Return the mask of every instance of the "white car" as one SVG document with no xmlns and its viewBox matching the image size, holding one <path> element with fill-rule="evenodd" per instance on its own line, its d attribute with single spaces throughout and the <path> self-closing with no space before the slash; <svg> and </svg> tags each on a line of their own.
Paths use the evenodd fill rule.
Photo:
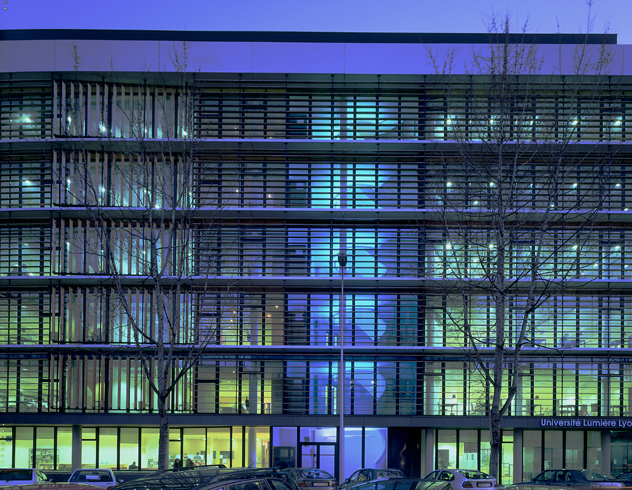
<svg viewBox="0 0 632 490">
<path fill-rule="evenodd" d="M 432 481 L 446 482 L 450 483 L 452 490 L 463 490 L 485 488 L 498 488 L 497 480 L 483 472 L 477 470 L 461 469 L 443 469 L 436 470 L 427 475 L 423 480 Z"/>
<path fill-rule="evenodd" d="M 107 469 L 78 469 L 73 472 L 68 481 L 68 483 L 81 483 L 96 486 L 104 490 L 111 490 L 119 483 L 111 470 Z"/>
<path fill-rule="evenodd" d="M 17 468 L 15 469 L 0 469 L 0 486 L 9 486 L 33 484 L 50 482 L 50 479 L 40 470 L 33 468 Z"/>
</svg>

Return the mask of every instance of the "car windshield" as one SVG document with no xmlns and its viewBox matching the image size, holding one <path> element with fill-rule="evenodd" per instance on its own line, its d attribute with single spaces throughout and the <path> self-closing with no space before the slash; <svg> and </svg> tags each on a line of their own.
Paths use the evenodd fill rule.
<svg viewBox="0 0 632 490">
<path fill-rule="evenodd" d="M 8 469 L 6 470 L 0 470 L 0 480 L 28 481 L 32 479 L 32 471 L 27 469 Z"/>
<path fill-rule="evenodd" d="M 589 481 L 599 481 L 610 480 L 613 478 L 611 477 L 599 472 L 591 470 L 581 470 L 580 473 Z"/>
<path fill-rule="evenodd" d="M 112 482 L 112 477 L 109 472 L 101 471 L 78 471 L 74 473 L 69 481 L 74 482 Z"/>
<path fill-rule="evenodd" d="M 312 479 L 316 478 L 331 479 L 333 478 L 333 476 L 327 472 L 323 470 L 317 469 L 311 469 L 309 470 L 303 470 L 300 472 L 302 478 L 307 478 Z"/>
<path fill-rule="evenodd" d="M 381 470 L 375 473 L 377 478 L 394 477 L 402 477 L 404 476 L 402 472 L 398 470 Z"/>
<path fill-rule="evenodd" d="M 457 471 L 467 479 L 473 480 L 482 479 L 488 479 L 491 477 L 490 476 L 484 473 L 479 471 L 465 470 L 459 470 Z"/>
<path fill-rule="evenodd" d="M 395 479 L 378 481 L 364 484 L 358 487 L 357 490 L 450 490 L 450 482 L 434 482 L 415 479 L 397 478 Z"/>
</svg>

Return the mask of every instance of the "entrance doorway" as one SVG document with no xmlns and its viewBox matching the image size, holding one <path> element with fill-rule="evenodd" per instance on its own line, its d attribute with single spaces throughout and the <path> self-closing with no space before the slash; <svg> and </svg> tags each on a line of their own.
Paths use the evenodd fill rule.
<svg viewBox="0 0 632 490">
<path fill-rule="evenodd" d="M 308 443 L 301 443 L 299 448 L 300 454 L 300 467 L 315 467 L 328 472 L 332 475 L 336 476 L 336 448 L 337 444 L 333 443 L 317 443 L 312 442 Z"/>
</svg>

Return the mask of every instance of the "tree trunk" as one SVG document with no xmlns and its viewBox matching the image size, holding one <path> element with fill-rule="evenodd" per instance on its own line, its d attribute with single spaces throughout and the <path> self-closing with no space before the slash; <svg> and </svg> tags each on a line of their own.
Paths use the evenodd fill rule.
<svg viewBox="0 0 632 490">
<path fill-rule="evenodd" d="M 489 471 L 491 476 L 498 479 L 499 471 L 499 462 L 501 442 L 502 441 L 501 434 L 501 419 L 499 406 L 492 405 L 489 418 L 490 424 L 490 467 Z"/>
<path fill-rule="evenodd" d="M 166 409 L 166 399 L 159 396 L 158 399 L 159 423 L 160 428 L 159 437 L 159 450 L 158 454 L 159 460 L 159 470 L 163 470 L 168 469 L 168 462 L 169 430 L 169 426 L 168 417 Z"/>
</svg>

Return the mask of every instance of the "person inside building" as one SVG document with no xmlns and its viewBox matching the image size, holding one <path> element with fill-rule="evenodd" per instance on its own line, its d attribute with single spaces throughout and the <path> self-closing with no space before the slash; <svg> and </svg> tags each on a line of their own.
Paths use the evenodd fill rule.
<svg viewBox="0 0 632 490">
<path fill-rule="evenodd" d="M 128 466 L 128 469 L 138 469 L 138 465 L 137 467 L 135 460 L 131 465 Z"/>
</svg>

